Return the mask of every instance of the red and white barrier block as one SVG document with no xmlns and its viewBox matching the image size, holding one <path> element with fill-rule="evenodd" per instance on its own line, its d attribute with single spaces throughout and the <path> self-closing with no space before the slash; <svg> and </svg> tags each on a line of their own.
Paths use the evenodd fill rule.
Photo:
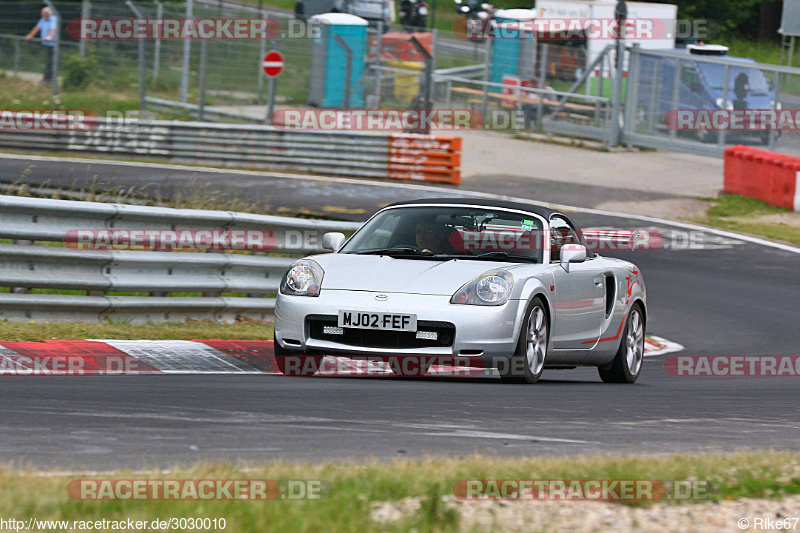
<svg viewBox="0 0 800 533">
<path fill-rule="evenodd" d="M 724 191 L 761 200 L 775 206 L 800 211 L 800 157 L 783 154 L 743 145 L 738 145 L 725 148 L 724 161 Z"/>
<path fill-rule="evenodd" d="M 272 341 L 256 340 L 208 340 L 200 341 L 166 340 L 49 340 L 44 342 L 24 341 L 0 341 L 0 375 L 58 375 L 63 376 L 137 374 L 282 374 L 276 365 Z M 344 357 L 325 356 L 317 374 L 325 376 L 395 376 L 386 361 L 354 360 Z M 477 366 L 432 365 L 425 377 L 476 377 L 497 375 L 495 370 L 482 368 L 476 359 Z M 645 346 L 645 356 L 653 356 L 683 350 L 683 346 L 658 337 L 647 336 Z"/>
</svg>

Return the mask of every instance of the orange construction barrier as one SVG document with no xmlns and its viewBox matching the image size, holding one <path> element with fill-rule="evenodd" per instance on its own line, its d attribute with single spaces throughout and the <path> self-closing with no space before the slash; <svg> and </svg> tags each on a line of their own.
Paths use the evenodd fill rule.
<svg viewBox="0 0 800 533">
<path fill-rule="evenodd" d="M 391 133 L 389 142 L 388 177 L 395 179 L 405 179 L 460 184 L 460 161 L 462 142 L 461 137 L 400 133 Z"/>
<path fill-rule="evenodd" d="M 788 155 L 742 145 L 737 145 L 724 149 L 724 191 L 730 193 L 755 198 L 779 207 L 800 211 L 800 157 Z"/>
<path fill-rule="evenodd" d="M 433 45 L 433 33 L 429 32 L 420 32 L 410 33 L 398 31 L 396 32 L 389 32 L 383 35 L 381 41 L 381 53 L 382 59 L 386 59 L 404 61 L 424 61 L 424 57 L 410 40 L 412 36 L 416 38 L 429 54 L 432 53 Z M 375 50 L 376 36 L 371 37 L 372 43 L 371 50 Z"/>
</svg>

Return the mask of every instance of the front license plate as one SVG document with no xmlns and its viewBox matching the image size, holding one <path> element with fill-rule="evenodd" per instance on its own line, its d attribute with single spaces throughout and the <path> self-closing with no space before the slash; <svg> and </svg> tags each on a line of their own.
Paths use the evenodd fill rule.
<svg viewBox="0 0 800 533">
<path fill-rule="evenodd" d="M 417 332 L 417 317 L 413 314 L 370 312 L 350 310 L 340 310 L 338 316 L 338 326 L 344 328 L 402 331 Z"/>
</svg>

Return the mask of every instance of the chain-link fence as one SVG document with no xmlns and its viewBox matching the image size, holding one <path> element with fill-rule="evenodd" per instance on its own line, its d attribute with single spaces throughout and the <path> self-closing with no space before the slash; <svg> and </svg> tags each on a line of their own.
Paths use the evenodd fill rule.
<svg viewBox="0 0 800 533">
<path fill-rule="evenodd" d="M 757 64 L 744 59 L 695 55 L 684 51 L 646 51 L 631 46 L 629 57 L 617 62 L 614 44 L 593 58 L 585 41 L 540 41 L 524 35 L 518 45 L 487 38 L 469 40 L 451 31 L 407 32 L 396 26 L 384 29 L 382 21 L 341 37 L 320 29 L 321 24 L 296 21 L 290 13 L 262 12 L 252 5 L 210 1 L 49 1 L 60 25 L 55 66 L 59 83 L 39 84 L 46 66 L 48 48 L 39 41 L 24 39 L 39 19 L 40 2 L 29 0 L 0 2 L 0 68 L 3 72 L 2 108 L 90 109 L 98 113 L 157 108 L 162 118 L 188 118 L 208 109 L 205 118 L 230 121 L 245 116 L 250 122 L 269 120 L 268 95 L 274 94 L 275 109 L 321 107 L 383 109 L 464 109 L 480 113 L 484 127 L 566 134 L 628 144 L 719 155 L 724 146 L 735 143 L 760 144 L 783 152 L 799 151 L 800 126 L 781 124 L 740 128 L 695 124 L 676 126 L 677 111 L 692 112 L 696 118 L 704 112 L 789 111 L 800 109 L 800 69 Z M 197 19 L 271 19 L 268 39 L 112 39 L 78 40 L 69 28 L 76 20 L 137 18 L 179 20 L 189 17 Z M 284 57 L 283 71 L 272 86 L 262 71 L 261 60 L 270 49 L 278 49 Z M 312 92 L 323 86 L 341 91 L 344 97 L 324 101 Z"/>
<path fill-rule="evenodd" d="M 627 142 L 644 146 L 662 147 L 718 155 L 726 145 L 741 144 L 756 145 L 786 153 L 800 154 L 797 112 L 800 108 L 800 69 L 761 64 L 747 59 L 722 56 L 705 56 L 686 52 L 634 50 L 631 57 L 631 72 L 628 82 L 629 92 L 626 109 L 624 137 Z"/>
</svg>

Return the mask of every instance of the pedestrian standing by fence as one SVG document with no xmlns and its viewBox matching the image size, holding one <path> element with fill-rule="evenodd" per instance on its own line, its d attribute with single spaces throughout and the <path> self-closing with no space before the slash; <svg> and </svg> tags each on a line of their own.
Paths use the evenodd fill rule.
<svg viewBox="0 0 800 533">
<path fill-rule="evenodd" d="M 49 82 L 52 80 L 54 43 L 58 29 L 57 17 L 53 15 L 49 7 L 44 7 L 41 11 L 41 18 L 33 29 L 26 35 L 26 39 L 32 39 L 39 31 L 41 34 L 42 44 L 46 52 L 46 64 L 43 82 Z"/>
</svg>

